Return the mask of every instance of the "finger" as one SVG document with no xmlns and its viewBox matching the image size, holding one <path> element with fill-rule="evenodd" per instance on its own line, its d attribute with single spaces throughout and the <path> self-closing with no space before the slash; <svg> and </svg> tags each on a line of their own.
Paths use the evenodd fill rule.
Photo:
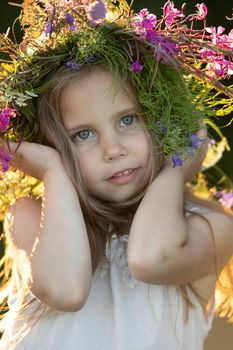
<svg viewBox="0 0 233 350">
<path fill-rule="evenodd" d="M 202 127 L 197 133 L 198 134 L 196 134 L 199 139 L 203 140 L 207 139 L 207 128 L 203 126 Z"/>
</svg>

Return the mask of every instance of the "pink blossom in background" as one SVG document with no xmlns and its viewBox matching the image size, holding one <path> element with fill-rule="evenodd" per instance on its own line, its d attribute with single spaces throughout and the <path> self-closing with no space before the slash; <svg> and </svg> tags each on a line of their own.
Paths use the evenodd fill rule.
<svg viewBox="0 0 233 350">
<path fill-rule="evenodd" d="M 170 28 L 172 24 L 176 22 L 176 19 L 185 17 L 182 11 L 178 10 L 174 7 L 174 3 L 169 0 L 169 2 L 168 0 L 164 6 L 163 10 L 165 18 L 165 23 L 166 27 Z"/>
<path fill-rule="evenodd" d="M 215 75 L 220 78 L 233 75 L 233 63 L 225 59 L 226 58 L 222 55 L 220 55 L 215 57 L 214 57 L 210 60 L 209 61 L 206 67 L 207 70 L 210 76 L 214 77 Z"/>
<path fill-rule="evenodd" d="M 15 117 L 16 113 L 15 109 L 9 108 L 11 107 L 6 107 L 5 110 L 4 108 L 0 114 L 0 132 L 6 131 L 7 128 L 9 124 L 11 118 Z"/>
<path fill-rule="evenodd" d="M 153 14 L 150 13 L 147 8 L 144 8 L 139 11 L 139 14 L 132 18 L 131 24 L 135 31 L 136 28 L 138 34 L 141 34 L 141 37 L 144 39 L 147 32 L 148 31 L 154 29 L 156 29 L 155 28 L 157 24 L 157 17 Z"/>
<path fill-rule="evenodd" d="M 212 42 L 216 45 L 218 45 L 221 36 L 225 30 L 225 28 L 221 26 L 216 27 L 210 26 L 212 27 L 206 27 L 205 30 L 212 35 L 210 36 L 212 40 Z"/>
<path fill-rule="evenodd" d="M 207 6 L 203 3 L 199 4 L 196 5 L 196 6 L 198 10 L 198 13 L 193 17 L 198 20 L 202 20 L 206 18 L 208 11 L 208 10 Z"/>
<path fill-rule="evenodd" d="M 219 200 L 220 203 L 224 206 L 228 208 L 229 208 L 233 207 L 233 192 L 226 192 L 226 194 L 225 192 Z"/>
</svg>

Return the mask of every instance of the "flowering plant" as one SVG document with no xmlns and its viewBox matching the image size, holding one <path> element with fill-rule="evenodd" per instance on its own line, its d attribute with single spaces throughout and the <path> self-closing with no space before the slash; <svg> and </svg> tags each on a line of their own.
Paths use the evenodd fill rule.
<svg viewBox="0 0 233 350">
<path fill-rule="evenodd" d="M 176 9 L 172 1 L 168 0 L 163 7 L 163 13 L 160 19 L 145 8 L 136 13 L 132 10 L 133 0 L 129 6 L 125 0 L 116 1 L 112 0 L 45 0 L 37 1 L 24 1 L 20 20 L 25 33 L 23 42 L 19 45 L 12 42 L 6 34 L 0 34 L 0 51 L 7 55 L 7 59 L 1 59 L 0 70 L 0 136 L 5 140 L 35 140 L 38 130 L 36 103 L 38 96 L 52 87 L 52 79 L 48 79 L 62 64 L 74 72 L 81 70 L 84 65 L 105 64 L 114 75 L 126 79 L 129 75 L 147 120 L 146 127 L 153 132 L 159 141 L 161 152 L 173 161 L 174 166 L 181 166 L 184 159 L 191 156 L 202 140 L 195 135 L 203 121 L 217 128 L 209 117 L 223 116 L 232 112 L 233 87 L 222 84 L 233 74 L 233 30 L 226 35 L 223 27 L 206 27 L 207 8 L 204 3 L 197 5 L 197 13 L 186 15 L 184 4 L 180 10 Z M 0 149 L 0 170 L 6 171 L 11 157 Z M 203 29 L 194 29 L 194 23 L 203 21 Z"/>
</svg>

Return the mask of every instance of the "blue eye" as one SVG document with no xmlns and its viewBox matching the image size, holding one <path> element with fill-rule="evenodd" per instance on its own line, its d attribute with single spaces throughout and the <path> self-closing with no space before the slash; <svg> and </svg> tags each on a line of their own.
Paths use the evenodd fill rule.
<svg viewBox="0 0 233 350">
<path fill-rule="evenodd" d="M 78 137 L 83 140 L 87 139 L 90 135 L 90 131 L 88 130 L 83 130 L 79 132 L 77 132 Z"/>
<path fill-rule="evenodd" d="M 136 118 L 134 117 L 136 116 L 127 115 L 129 116 L 123 116 L 125 117 L 121 118 L 121 123 L 123 123 L 123 126 L 127 126 L 132 124 L 134 123 Z"/>
<path fill-rule="evenodd" d="M 89 139 L 93 136 L 93 132 L 90 130 L 86 129 L 75 133 L 76 134 L 72 135 L 71 139 L 74 141 L 84 141 Z"/>
</svg>

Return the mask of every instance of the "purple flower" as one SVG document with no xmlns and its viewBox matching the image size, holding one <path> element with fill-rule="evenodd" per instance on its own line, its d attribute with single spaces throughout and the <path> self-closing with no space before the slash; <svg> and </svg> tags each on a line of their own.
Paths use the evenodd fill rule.
<svg viewBox="0 0 233 350">
<path fill-rule="evenodd" d="M 78 71 L 82 68 L 83 65 L 77 61 L 73 60 L 69 60 L 71 61 L 67 61 L 65 64 L 66 66 L 72 70 L 73 73 L 74 71 L 74 73 Z"/>
<path fill-rule="evenodd" d="M 2 172 L 6 172 L 9 168 L 8 162 L 13 158 L 8 154 L 5 152 L 1 150 L 0 151 L 0 167 Z"/>
<path fill-rule="evenodd" d="M 208 10 L 207 6 L 203 3 L 199 4 L 196 5 L 196 6 L 198 10 L 198 13 L 193 17 L 198 20 L 202 20 L 205 19 L 206 15 L 207 17 Z"/>
<path fill-rule="evenodd" d="M 175 57 L 177 55 L 178 51 L 178 47 L 175 43 L 160 35 L 155 31 L 153 30 L 149 30 L 146 36 L 146 40 L 150 42 L 154 45 L 154 50 L 153 50 L 157 61 L 159 62 L 159 61 L 163 60 L 166 62 L 170 59 Z"/>
<path fill-rule="evenodd" d="M 199 145 L 202 140 L 203 139 L 201 139 L 195 134 L 191 134 L 190 139 L 191 144 L 194 149 L 195 147 L 195 149 L 199 147 Z"/>
<path fill-rule="evenodd" d="M 97 1 L 96 1 L 89 6 L 89 10 L 87 11 L 87 15 L 89 19 L 95 23 L 98 23 L 98 21 L 105 18 L 106 12 L 107 12 L 105 3 L 100 0 L 99 0 Z"/>
<path fill-rule="evenodd" d="M 143 34 L 142 37 L 147 31 L 155 28 L 157 23 L 157 17 L 153 14 L 149 13 L 148 9 L 146 8 L 144 8 L 140 10 L 139 14 L 134 17 L 132 21 L 132 26 L 136 28 L 137 29 L 139 33 Z"/>
<path fill-rule="evenodd" d="M 68 23 L 70 30 L 75 30 L 74 19 L 72 15 L 68 13 L 66 15 L 66 22 Z"/>
<path fill-rule="evenodd" d="M 231 208 L 233 205 L 233 192 L 226 192 L 226 194 L 225 192 L 219 200 L 220 203 L 224 206 L 228 208 Z"/>
<path fill-rule="evenodd" d="M 163 8 L 164 15 L 165 19 L 165 24 L 167 28 L 171 27 L 171 25 L 175 22 L 177 18 L 183 18 L 184 16 L 183 12 L 176 9 L 174 6 L 173 2 L 172 2 L 169 0 L 165 3 L 165 4 Z"/>
<path fill-rule="evenodd" d="M 136 61 L 132 63 L 131 68 L 135 73 L 140 74 L 143 69 L 143 65 L 140 64 L 139 60 L 136 60 Z"/>
<path fill-rule="evenodd" d="M 53 23 L 51 19 L 50 21 L 48 21 L 45 27 L 45 34 L 47 35 L 51 35 L 53 30 Z"/>
<path fill-rule="evenodd" d="M 6 131 L 9 124 L 11 118 L 15 117 L 16 113 L 15 109 L 9 108 L 11 107 L 6 107 L 0 114 L 0 132 Z"/>
<path fill-rule="evenodd" d="M 156 27 L 157 21 L 157 17 L 153 14 L 149 13 L 148 9 L 144 8 L 139 13 L 140 18 L 139 25 L 147 30 L 148 29 L 152 29 Z"/>
<path fill-rule="evenodd" d="M 171 158 L 173 163 L 173 168 L 177 166 L 182 166 L 183 163 L 181 158 L 177 155 L 173 155 Z"/>
<path fill-rule="evenodd" d="M 85 60 L 85 63 L 89 64 L 94 63 L 100 59 L 100 55 L 96 53 L 95 54 L 91 53 L 90 53 Z"/>
</svg>

